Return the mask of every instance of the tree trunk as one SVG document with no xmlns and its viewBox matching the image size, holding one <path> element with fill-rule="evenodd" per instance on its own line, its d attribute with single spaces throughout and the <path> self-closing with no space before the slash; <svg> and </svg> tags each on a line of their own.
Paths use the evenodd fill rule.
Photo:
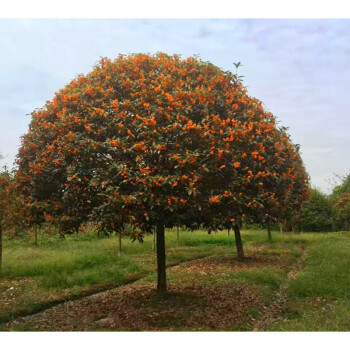
<svg viewBox="0 0 350 350">
<path fill-rule="evenodd" d="M 118 256 L 121 256 L 122 248 L 122 233 L 123 232 L 119 231 L 118 236 Z"/>
<path fill-rule="evenodd" d="M 230 229 L 228 229 L 227 232 L 227 236 L 230 236 Z"/>
<path fill-rule="evenodd" d="M 35 224 L 34 239 L 34 243 L 37 247 L 38 243 L 38 226 L 39 225 Z"/>
<path fill-rule="evenodd" d="M 155 252 L 156 250 L 156 231 L 157 230 L 153 229 L 153 236 L 152 251 Z"/>
<path fill-rule="evenodd" d="M 243 260 L 244 258 L 244 254 L 243 247 L 241 239 L 240 229 L 238 224 L 235 224 L 234 227 L 235 238 L 237 251 L 237 255 L 239 260 Z"/>
<path fill-rule="evenodd" d="M 267 230 L 268 236 L 268 240 L 271 244 L 272 240 L 272 237 L 270 225 L 271 224 L 267 223 Z"/>
<path fill-rule="evenodd" d="M 179 247 L 180 243 L 179 228 L 179 226 L 177 226 L 177 227 L 177 244 Z"/>
<path fill-rule="evenodd" d="M 297 233 L 295 231 L 295 226 L 293 222 L 292 226 L 292 230 L 293 234 Z"/>
<path fill-rule="evenodd" d="M 164 296 L 166 293 L 166 265 L 165 242 L 165 233 L 164 222 L 160 220 L 157 224 L 156 228 L 157 240 L 156 246 L 157 252 L 157 292 L 158 296 Z"/>
<path fill-rule="evenodd" d="M 283 223 L 281 223 L 279 224 L 280 228 L 280 234 L 283 234 Z"/>
<path fill-rule="evenodd" d="M 2 237 L 3 239 L 2 235 L 3 237 L 2 232 L 2 228 L 1 224 L 2 225 L 0 221 L 0 274 L 2 270 L 2 248 L 3 250 L 2 245 Z"/>
</svg>

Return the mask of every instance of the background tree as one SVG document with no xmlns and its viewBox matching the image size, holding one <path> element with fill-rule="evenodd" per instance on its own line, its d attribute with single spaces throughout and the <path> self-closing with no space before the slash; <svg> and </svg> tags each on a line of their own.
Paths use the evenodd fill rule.
<svg viewBox="0 0 350 350">
<path fill-rule="evenodd" d="M 4 232 L 17 227 L 22 227 L 25 225 L 24 214 L 25 208 L 23 208 L 22 198 L 21 197 L 17 190 L 18 189 L 12 173 L 5 168 L 0 173 L 0 271 L 1 271 L 2 264 L 3 238 Z"/>
<path fill-rule="evenodd" d="M 249 212 L 248 221 L 258 223 L 267 227 L 268 239 L 271 243 L 272 239 L 271 227 L 275 224 L 288 221 L 294 223 L 299 220 L 302 207 L 306 202 L 309 195 L 309 177 L 306 171 L 301 158 L 298 145 L 293 144 L 285 127 L 279 128 L 275 142 L 281 152 L 283 159 L 279 159 L 276 169 L 276 175 L 280 175 L 277 181 L 265 185 L 272 194 L 271 196 L 266 198 L 262 203 L 264 210 L 260 210 L 256 212 Z"/>
<path fill-rule="evenodd" d="M 157 238 L 158 294 L 166 293 L 165 250 L 165 228 L 180 225 L 192 229 L 202 226 L 211 231 L 230 227 L 234 229 L 238 256 L 241 260 L 244 256 L 240 233 L 240 222 L 245 215 L 256 215 L 277 204 L 276 190 L 282 177 L 290 177 L 293 172 L 292 165 L 282 166 L 289 143 L 280 141 L 281 133 L 272 114 L 265 112 L 260 101 L 250 97 L 237 76 L 192 56 L 185 59 L 160 53 L 153 56 L 144 54 L 125 56 L 120 55 L 116 60 L 102 59 L 87 76 L 78 76 L 41 109 L 34 111 L 28 133 L 24 137 L 18 156 L 19 178 L 30 207 L 39 206 L 45 219 L 57 222 L 67 217 L 78 223 L 90 218 L 100 223 L 106 230 L 120 232 L 127 223 L 137 228 L 134 239 L 142 241 L 144 233 L 155 229 Z"/>
<path fill-rule="evenodd" d="M 308 202 L 311 189 L 310 190 L 309 176 L 306 171 L 301 158 L 298 145 L 294 145 L 294 150 L 290 158 L 293 162 L 292 171 L 290 175 L 291 182 L 286 186 L 284 194 L 280 195 L 281 200 L 279 201 L 279 205 L 276 207 L 278 211 L 275 216 L 277 221 L 281 223 L 281 233 L 283 229 L 283 225 L 289 225 L 294 233 L 296 224 L 301 224 L 301 216 L 304 205 Z"/>
<path fill-rule="evenodd" d="M 308 201 L 304 206 L 303 210 L 301 214 L 301 219 L 300 223 L 306 231 L 332 231 L 332 222 L 333 212 L 332 203 L 329 197 L 316 188 L 312 188 L 310 193 L 310 197 Z"/>
<path fill-rule="evenodd" d="M 336 197 L 340 196 L 343 193 L 350 193 L 350 174 L 347 174 L 343 176 L 337 175 L 335 176 L 337 180 L 341 182 L 340 184 L 334 186 L 332 193 L 333 196 Z"/>
<path fill-rule="evenodd" d="M 335 209 L 336 219 L 341 222 L 343 229 L 350 231 L 350 192 L 345 192 L 340 194 L 335 203 Z"/>
<path fill-rule="evenodd" d="M 0 271 L 1 273 L 2 263 L 3 241 L 3 231 L 5 227 L 5 223 L 7 222 L 8 210 L 8 202 L 7 204 L 8 196 L 8 192 L 9 178 L 8 173 L 4 172 L 0 174 Z M 0 153 L 0 160 L 2 159 L 2 155 Z"/>
<path fill-rule="evenodd" d="M 350 173 L 343 176 L 337 175 L 335 177 L 338 184 L 334 186 L 330 199 L 332 203 L 333 207 L 333 228 L 336 230 L 350 230 L 349 221 L 347 218 L 347 199 L 350 195 Z"/>
</svg>

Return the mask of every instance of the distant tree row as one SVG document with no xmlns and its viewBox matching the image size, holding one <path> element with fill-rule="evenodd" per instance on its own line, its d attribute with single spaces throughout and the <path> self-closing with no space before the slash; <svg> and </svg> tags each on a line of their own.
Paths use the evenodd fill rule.
<svg viewBox="0 0 350 350">
<path fill-rule="evenodd" d="M 294 217 L 294 221 L 289 221 L 287 220 L 283 222 L 283 228 L 286 230 L 301 232 L 319 232 L 342 231 L 350 231 L 350 174 L 343 177 L 339 185 L 335 186 L 331 194 L 326 194 L 316 188 L 313 188 L 310 193 L 310 197 L 303 207 L 299 214 Z"/>
</svg>

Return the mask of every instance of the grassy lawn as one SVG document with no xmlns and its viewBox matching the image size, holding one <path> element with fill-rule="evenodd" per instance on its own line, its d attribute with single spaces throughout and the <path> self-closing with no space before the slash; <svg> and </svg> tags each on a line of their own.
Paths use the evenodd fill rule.
<svg viewBox="0 0 350 350">
<path fill-rule="evenodd" d="M 118 241 L 116 237 L 99 239 L 92 233 L 87 235 L 72 235 L 63 240 L 56 237 L 44 236 L 39 237 L 38 247 L 27 239 L 17 240 L 5 240 L 4 245 L 3 267 L 0 280 L 0 323 L 18 316 L 38 311 L 63 300 L 68 300 L 135 281 L 155 271 L 156 261 L 155 254 L 152 250 L 152 236 L 147 237 L 143 244 L 136 242 L 132 243 L 129 238 L 124 238 L 122 242 L 123 255 L 119 258 L 117 254 Z M 178 247 L 175 231 L 167 231 L 167 266 L 176 265 L 183 261 L 196 259 L 211 255 L 234 251 L 234 238 L 221 237 L 228 242 L 222 245 L 215 242 L 217 236 L 208 236 L 204 230 L 193 233 L 186 231 L 180 231 L 180 247 Z"/>
<path fill-rule="evenodd" d="M 303 268 L 296 279 L 290 281 L 290 288 L 289 298 L 284 308 L 284 316 L 283 320 L 275 323 L 271 330 L 288 331 L 350 331 L 350 238 L 349 234 L 334 234 L 325 239 L 315 242 L 308 251 L 307 257 Z"/>
<path fill-rule="evenodd" d="M 49 310 L 9 326 L 13 330 L 241 330 L 329 330 L 350 330 L 350 235 L 346 233 L 320 234 L 305 233 L 296 235 L 273 233 L 273 242 L 268 244 L 266 231 L 243 231 L 242 236 L 247 258 L 243 263 L 236 259 L 234 236 L 223 232 L 209 235 L 204 231 L 180 231 L 180 246 L 176 240 L 176 232 L 168 230 L 166 234 L 169 294 L 166 300 L 161 301 L 155 296 L 156 268 L 155 254 L 152 250 L 152 236 L 146 237 L 145 244 L 133 243 L 128 239 L 122 239 L 123 254 L 119 258 L 117 254 L 118 241 L 115 237 L 99 239 L 93 234 L 68 237 L 64 240 L 48 236 L 41 236 L 37 247 L 27 240 L 5 240 L 3 269 L 0 280 L 0 328 L 7 328 L 5 322 L 46 309 Z M 65 300 L 76 300 L 72 305 L 60 304 Z M 81 297 L 95 294 L 101 290 L 105 292 L 86 298 Z M 59 303 L 55 308 L 47 309 Z"/>
</svg>

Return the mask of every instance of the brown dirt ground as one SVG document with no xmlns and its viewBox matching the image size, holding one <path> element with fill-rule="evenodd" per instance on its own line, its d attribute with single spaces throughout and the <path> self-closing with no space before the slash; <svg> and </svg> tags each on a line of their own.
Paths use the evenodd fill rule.
<svg viewBox="0 0 350 350">
<path fill-rule="evenodd" d="M 25 317 L 7 324 L 8 328 L 25 323 L 33 326 L 33 330 L 50 331 L 88 331 L 102 329 L 139 330 L 171 330 L 175 328 L 208 329 L 218 329 L 245 328 L 253 324 L 254 319 L 249 310 L 262 308 L 263 305 L 257 293 L 251 290 L 245 285 L 219 286 L 208 286 L 196 284 L 189 285 L 181 284 L 169 284 L 167 297 L 163 300 L 158 299 L 155 292 L 155 283 L 136 282 L 132 285 L 97 294 L 77 301 L 70 301 L 54 307 L 35 315 Z"/>
</svg>

